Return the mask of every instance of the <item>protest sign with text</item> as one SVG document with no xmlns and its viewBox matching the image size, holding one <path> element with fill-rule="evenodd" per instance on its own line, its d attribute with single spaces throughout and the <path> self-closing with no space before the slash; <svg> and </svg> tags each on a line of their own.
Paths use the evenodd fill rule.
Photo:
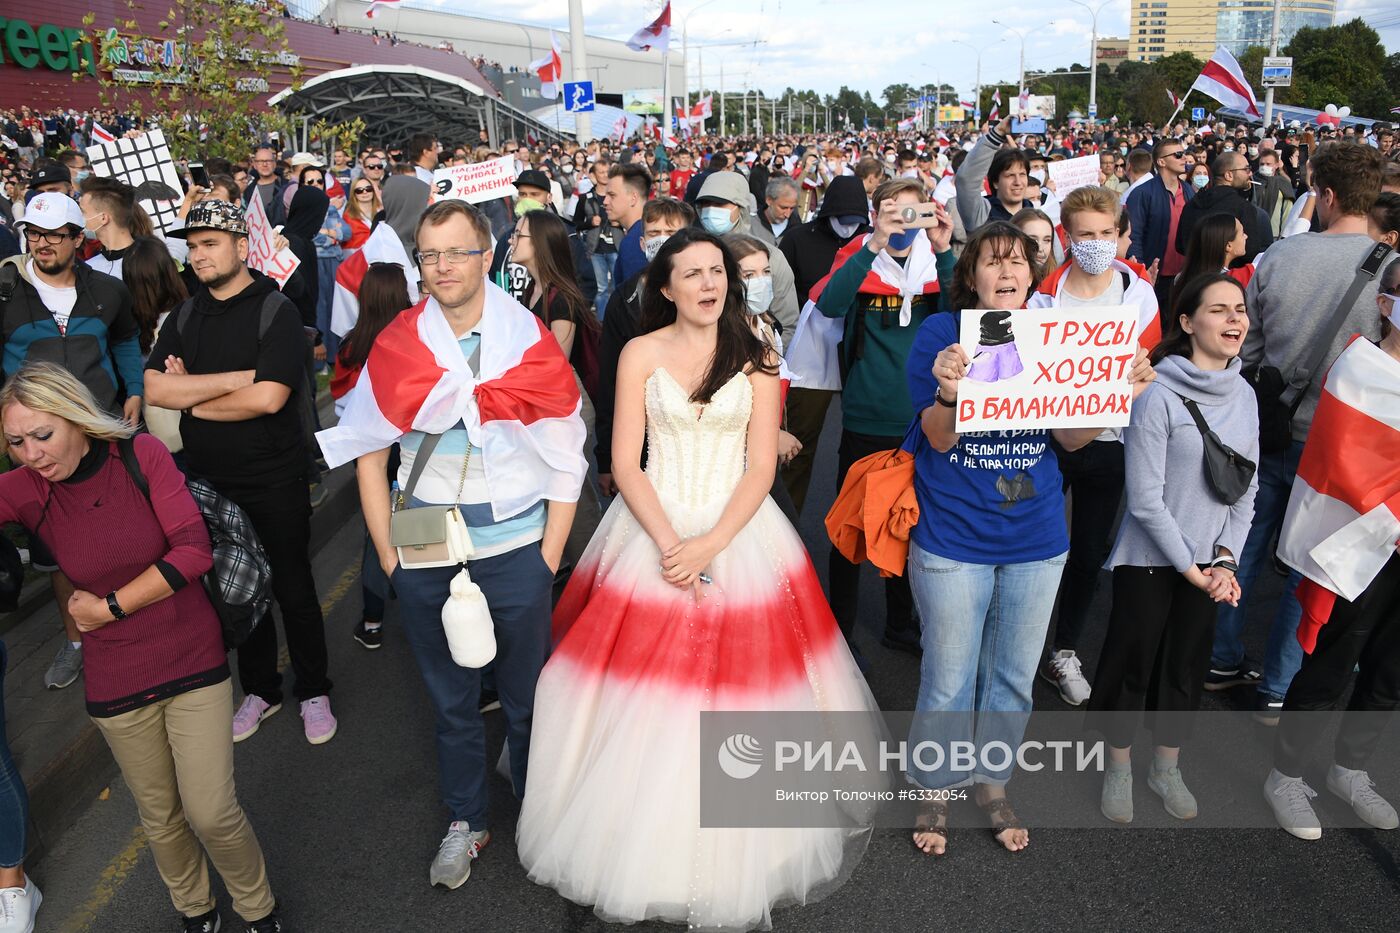
<svg viewBox="0 0 1400 933">
<path fill-rule="evenodd" d="M 290 248 L 276 249 L 274 233 L 260 197 L 251 197 L 245 214 L 248 231 L 248 266 L 262 272 L 275 280 L 280 290 L 299 266 L 300 261 Z"/>
<path fill-rule="evenodd" d="M 1089 155 L 1076 158 L 1046 163 L 1046 168 L 1049 180 L 1054 181 L 1056 197 L 1062 199 L 1070 192 L 1080 187 L 1099 185 L 1100 161 L 1098 155 Z"/>
<path fill-rule="evenodd" d="M 956 424 L 957 432 L 1123 426 L 1129 423 L 1132 392 L 1128 379 L 1137 350 L 1138 309 L 1134 306 L 1028 309 L 1009 311 L 964 310 L 961 314 L 960 342 L 973 364 L 958 386 Z"/>
<path fill-rule="evenodd" d="M 478 203 L 516 195 L 514 158 L 510 155 L 485 162 L 459 165 L 436 169 L 431 200 L 458 199 L 473 203 Z"/>
</svg>

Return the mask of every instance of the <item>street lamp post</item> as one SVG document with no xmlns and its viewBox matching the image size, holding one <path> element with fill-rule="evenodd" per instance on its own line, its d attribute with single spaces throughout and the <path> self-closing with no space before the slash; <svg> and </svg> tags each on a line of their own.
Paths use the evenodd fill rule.
<svg viewBox="0 0 1400 933">
<path fill-rule="evenodd" d="M 1000 39 L 985 48 L 979 49 L 970 43 L 960 40 L 953 40 L 956 44 L 960 44 L 974 50 L 976 54 L 975 88 L 974 107 L 974 118 L 980 117 L 980 98 L 982 87 L 980 79 L 981 63 L 981 57 L 984 52 L 1004 40 Z"/>
<path fill-rule="evenodd" d="M 1025 77 L 1024 58 L 1026 31 L 1017 30 L 998 20 L 993 19 L 993 23 L 998 25 L 1018 36 L 1020 42 L 1018 88 L 1018 107 L 1020 97 L 1025 95 Z M 1046 25 L 1053 25 L 1053 21 Z"/>
<path fill-rule="evenodd" d="M 1103 0 L 1098 7 L 1093 8 L 1080 0 L 1070 0 L 1068 1 L 1084 8 L 1091 13 L 1091 49 L 1089 65 L 1090 72 L 1089 115 L 1091 126 L 1097 122 L 1097 106 L 1096 99 L 1097 77 L 1097 15 L 1111 0 Z"/>
</svg>

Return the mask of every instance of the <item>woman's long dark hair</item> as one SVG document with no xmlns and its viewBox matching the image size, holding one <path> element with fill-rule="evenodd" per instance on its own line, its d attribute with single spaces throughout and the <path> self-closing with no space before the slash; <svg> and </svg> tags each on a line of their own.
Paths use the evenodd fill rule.
<svg viewBox="0 0 1400 933">
<path fill-rule="evenodd" d="M 578 326 L 595 331 L 601 329 L 596 315 L 579 288 L 574 268 L 573 255 L 567 227 L 561 219 L 547 210 L 534 210 L 523 215 L 526 231 L 530 235 L 535 278 L 543 298 L 541 312 L 547 320 L 550 297 L 556 295 L 562 298 L 568 307 L 571 320 Z"/>
<path fill-rule="evenodd" d="M 1219 273 L 1223 267 L 1226 248 L 1235 237 L 1236 217 L 1226 214 L 1213 214 L 1202 219 L 1193 230 L 1188 240 L 1183 269 L 1176 277 L 1172 297 L 1172 306 L 1176 308 L 1178 296 L 1184 291 L 1186 283 L 1199 276 Z"/>
<path fill-rule="evenodd" d="M 722 239 L 698 227 L 686 227 L 669 237 L 647 269 L 641 303 L 641 333 L 649 333 L 674 323 L 678 312 L 675 304 L 663 294 L 662 288 L 669 283 L 678 254 L 699 243 L 710 244 L 720 251 L 728 285 L 717 325 L 716 344 L 707 374 L 690 398 L 695 403 L 708 403 L 716 392 L 737 373 L 759 371 L 772 374 L 777 372 L 776 363 L 769 363 L 769 350 L 753 331 L 748 321 L 745 296 L 737 263 Z"/>
<path fill-rule="evenodd" d="M 1031 279 L 1027 294 L 1020 297 L 1023 304 L 1040 284 L 1041 270 L 1036 260 L 1037 246 L 1034 240 L 1018 227 L 1007 221 L 994 221 L 983 225 L 969 237 L 954 269 L 949 299 L 951 308 L 955 310 L 971 309 L 984 306 L 976 291 L 976 268 L 984 245 L 991 246 L 991 258 L 1005 258 L 1013 255 L 1018 246 L 1028 265 Z"/>
<path fill-rule="evenodd" d="M 152 237 L 136 237 L 124 258 L 122 268 L 122 278 L 132 298 L 134 315 L 139 327 L 139 344 L 143 354 L 149 353 L 153 345 L 158 321 L 161 314 L 171 311 L 189 296 L 177 266 L 164 242 Z"/>
<path fill-rule="evenodd" d="M 366 271 L 359 289 L 360 309 L 356 324 L 344 337 L 337 355 L 337 365 L 353 368 L 363 366 L 377 337 L 394 319 L 400 312 L 411 306 L 404 269 L 395 263 L 374 263 Z"/>
<path fill-rule="evenodd" d="M 1215 284 L 1228 283 L 1239 290 L 1243 299 L 1245 292 L 1244 286 L 1235 278 L 1218 270 L 1212 273 L 1195 276 L 1177 287 L 1172 307 L 1173 311 L 1169 332 L 1150 353 L 1150 360 L 1154 365 L 1172 354 L 1190 358 L 1192 351 L 1191 336 L 1182 329 L 1180 319 L 1181 314 L 1193 319 L 1201 307 L 1205 291 Z"/>
</svg>

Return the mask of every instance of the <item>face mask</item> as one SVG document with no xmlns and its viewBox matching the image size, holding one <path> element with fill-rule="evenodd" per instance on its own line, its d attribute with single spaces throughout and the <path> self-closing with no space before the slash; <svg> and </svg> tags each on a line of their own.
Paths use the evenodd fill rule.
<svg viewBox="0 0 1400 933">
<path fill-rule="evenodd" d="M 642 243 L 643 252 L 648 262 L 653 261 L 658 253 L 669 237 L 664 235 L 644 239 Z"/>
<path fill-rule="evenodd" d="M 1206 175 L 1197 175 L 1192 177 L 1192 186 L 1197 189 L 1202 189 L 1207 186 L 1209 179 Z"/>
<path fill-rule="evenodd" d="M 1045 181 L 1046 173 L 1044 170 L 1037 170 L 1029 172 L 1029 177 L 1033 179 L 1039 184 L 1043 185 Z"/>
<path fill-rule="evenodd" d="M 918 233 L 918 229 L 914 228 L 897 234 L 892 234 L 889 239 L 888 244 L 889 249 L 897 251 L 901 251 L 907 249 L 913 245 Z"/>
<path fill-rule="evenodd" d="M 859 221 L 849 224 L 840 223 L 836 218 L 830 218 L 830 224 L 831 228 L 838 238 L 844 240 L 848 239 L 855 234 L 860 225 Z"/>
<path fill-rule="evenodd" d="M 83 232 L 85 239 L 89 241 L 96 241 L 98 238 L 98 233 L 91 229 L 84 227 Z"/>
<path fill-rule="evenodd" d="M 1257 147 L 1251 146 L 1248 149 L 1248 153 L 1250 157 L 1256 157 L 1259 151 Z"/>
<path fill-rule="evenodd" d="M 1117 251 L 1117 240 L 1097 240 L 1074 241 L 1070 243 L 1072 258 L 1082 271 L 1091 276 L 1096 276 L 1105 272 L 1110 268 Z"/>
<path fill-rule="evenodd" d="M 90 169 L 81 169 L 76 172 L 75 177 L 75 184 L 81 184 L 85 179 L 91 175 Z"/>
<path fill-rule="evenodd" d="M 544 209 L 544 205 L 540 202 L 529 198 L 522 198 L 517 201 L 515 208 L 515 215 L 518 217 L 529 212 Z"/>
<path fill-rule="evenodd" d="M 1261 165 L 1258 169 L 1259 174 L 1264 177 L 1270 177 L 1274 175 L 1274 168 L 1270 165 Z"/>
<path fill-rule="evenodd" d="M 701 223 L 704 229 L 717 236 L 721 236 L 730 232 L 735 226 L 735 221 L 730 207 L 704 207 L 700 213 Z"/>
<path fill-rule="evenodd" d="M 570 163 L 564 163 L 560 168 L 562 172 L 566 173 L 572 173 L 574 169 L 573 165 Z"/>
<path fill-rule="evenodd" d="M 773 282 L 771 276 L 760 276 L 745 280 L 746 296 L 746 306 L 749 313 L 756 316 L 766 312 L 772 303 L 773 295 Z"/>
<path fill-rule="evenodd" d="M 1124 146 L 1119 147 L 1120 154 L 1127 156 L 1128 152 L 1128 147 Z"/>
<path fill-rule="evenodd" d="M 885 156 L 885 162 L 893 164 L 896 160 L 895 154 L 891 153 L 887 153 Z"/>
<path fill-rule="evenodd" d="M 826 165 L 829 172 L 836 173 L 841 172 L 841 163 L 833 160 L 827 160 Z"/>
</svg>

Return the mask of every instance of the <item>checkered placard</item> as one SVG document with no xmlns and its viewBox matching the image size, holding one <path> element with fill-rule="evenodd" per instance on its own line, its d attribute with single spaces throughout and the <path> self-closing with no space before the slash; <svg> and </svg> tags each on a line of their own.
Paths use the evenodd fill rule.
<svg viewBox="0 0 1400 933">
<path fill-rule="evenodd" d="M 183 190 L 163 131 L 156 129 L 134 139 L 118 138 L 113 142 L 94 145 L 85 149 L 94 175 L 116 178 L 135 188 L 148 181 L 162 182 L 176 192 Z M 158 232 L 166 233 L 177 216 L 180 201 L 141 199 L 138 203 L 148 212 Z"/>
</svg>

